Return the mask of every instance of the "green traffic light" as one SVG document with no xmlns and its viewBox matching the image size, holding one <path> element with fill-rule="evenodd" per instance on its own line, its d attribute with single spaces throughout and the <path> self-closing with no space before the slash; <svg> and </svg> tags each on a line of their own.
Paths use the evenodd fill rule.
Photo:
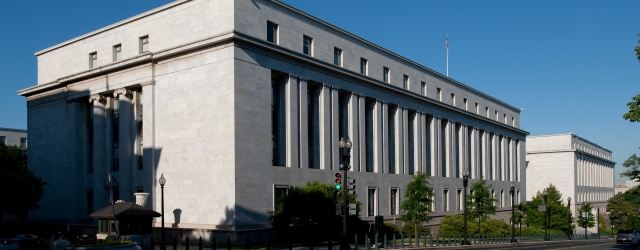
<svg viewBox="0 0 640 250">
<path fill-rule="evenodd" d="M 340 184 L 336 184 L 335 187 L 338 191 L 339 190 L 341 189 L 341 185 Z"/>
</svg>

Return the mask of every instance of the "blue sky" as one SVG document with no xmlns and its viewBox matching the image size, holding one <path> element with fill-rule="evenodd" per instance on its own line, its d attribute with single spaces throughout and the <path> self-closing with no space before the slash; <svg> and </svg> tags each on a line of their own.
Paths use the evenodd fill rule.
<svg viewBox="0 0 640 250">
<path fill-rule="evenodd" d="M 403 1 L 285 0 L 286 3 L 439 72 L 446 73 L 445 33 L 449 33 L 449 76 L 459 81 L 521 109 L 521 128 L 535 135 L 566 133 L 573 132 L 612 151 L 618 174 L 623 169 L 621 164 L 632 154 L 640 154 L 640 124 L 622 120 L 621 115 L 628 111 L 625 104 L 640 91 L 640 63 L 636 58 L 633 49 L 638 43 L 637 35 L 640 31 L 640 1 Z M 72 0 L 58 1 L 30 0 L 26 1 L 6 1 L 0 9 L 0 47 L 3 51 L 0 61 L 0 127 L 23 128 L 27 126 L 26 100 L 15 92 L 36 84 L 36 61 L 35 52 L 164 4 L 171 0 L 100 1 Z M 616 175 L 617 182 L 624 181 Z"/>
</svg>

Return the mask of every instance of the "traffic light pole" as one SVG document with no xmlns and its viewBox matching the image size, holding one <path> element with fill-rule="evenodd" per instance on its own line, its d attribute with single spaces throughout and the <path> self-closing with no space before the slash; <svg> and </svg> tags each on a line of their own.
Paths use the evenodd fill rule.
<svg viewBox="0 0 640 250">
<path fill-rule="evenodd" d="M 344 175 L 343 174 L 344 181 L 342 186 L 343 200 L 343 236 L 345 236 L 346 238 L 347 232 L 347 217 L 349 213 L 348 198 L 348 183 L 345 183 L 349 180 L 347 178 L 349 158 L 348 154 L 344 154 L 343 156 L 344 168 L 343 167 Z"/>
</svg>

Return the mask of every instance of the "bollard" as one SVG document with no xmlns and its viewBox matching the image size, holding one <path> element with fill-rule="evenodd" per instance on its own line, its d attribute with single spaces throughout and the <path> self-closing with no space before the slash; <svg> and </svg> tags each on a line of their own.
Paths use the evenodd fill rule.
<svg viewBox="0 0 640 250">
<path fill-rule="evenodd" d="M 438 234 L 436 234 L 436 247 L 439 247 L 440 245 L 440 235 Z"/>
<path fill-rule="evenodd" d="M 365 250 L 369 250 L 370 249 L 369 246 L 369 241 L 368 234 L 365 234 L 364 243 Z"/>
<path fill-rule="evenodd" d="M 202 246 L 203 248 L 202 243 L 202 238 L 200 235 L 199 240 L 199 248 L 197 249 L 202 250 Z"/>
<path fill-rule="evenodd" d="M 451 243 L 451 235 L 447 235 L 448 246 L 452 246 Z"/>
<path fill-rule="evenodd" d="M 357 234 L 355 234 L 355 240 L 354 245 L 355 243 L 354 248 L 356 250 L 358 250 L 358 241 Z"/>
<path fill-rule="evenodd" d="M 375 249 L 378 250 L 379 250 L 378 237 L 377 232 L 375 236 L 375 242 L 374 240 L 375 245 Z"/>
<path fill-rule="evenodd" d="M 409 235 L 408 240 L 409 249 L 410 248 L 412 248 L 412 239 L 411 235 Z"/>
<path fill-rule="evenodd" d="M 404 248 L 404 237 L 402 233 L 401 234 L 401 248 Z"/>
<path fill-rule="evenodd" d="M 217 241 L 215 236 L 214 235 L 212 242 L 212 250 L 216 250 L 217 248 Z"/>
<path fill-rule="evenodd" d="M 426 239 L 426 235 L 427 234 L 423 235 L 423 247 L 426 247 L 427 244 L 426 243 L 427 237 Z"/>
<path fill-rule="evenodd" d="M 268 236 L 267 239 L 267 243 L 266 250 L 270 250 L 271 249 L 270 246 L 270 242 L 271 244 L 270 240 L 270 236 Z M 331 242 L 330 240 L 329 250 L 333 250 L 331 248 Z"/>
<path fill-rule="evenodd" d="M 228 236 L 227 246 L 227 250 L 231 250 L 231 238 L 232 237 Z"/>
<path fill-rule="evenodd" d="M 385 232 L 383 242 L 383 248 L 386 249 L 387 249 L 387 236 Z"/>
<path fill-rule="evenodd" d="M 430 243 L 430 247 L 433 247 L 432 235 L 430 232 L 429 239 Z"/>
<path fill-rule="evenodd" d="M 397 249 L 396 244 L 396 236 L 394 232 L 393 237 L 393 249 Z"/>
</svg>

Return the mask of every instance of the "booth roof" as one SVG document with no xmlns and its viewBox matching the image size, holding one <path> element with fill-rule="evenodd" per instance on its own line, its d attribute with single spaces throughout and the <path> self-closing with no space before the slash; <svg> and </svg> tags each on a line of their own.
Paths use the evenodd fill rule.
<svg viewBox="0 0 640 250">
<path fill-rule="evenodd" d="M 162 215 L 157 212 L 139 205 L 133 202 L 118 202 L 120 203 L 115 203 L 113 209 L 111 205 L 105 207 L 94 212 L 89 215 L 90 218 L 105 219 L 114 219 L 114 209 L 116 219 L 128 218 L 133 217 L 159 217 Z"/>
</svg>

